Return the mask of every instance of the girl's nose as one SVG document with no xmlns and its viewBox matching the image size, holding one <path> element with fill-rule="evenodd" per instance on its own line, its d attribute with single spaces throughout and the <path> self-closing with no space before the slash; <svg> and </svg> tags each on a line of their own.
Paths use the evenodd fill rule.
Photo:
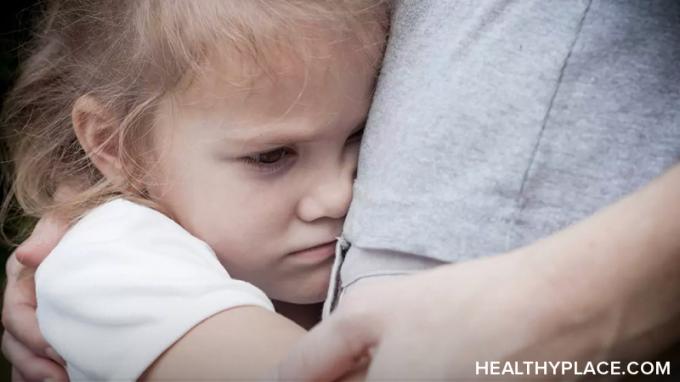
<svg viewBox="0 0 680 382">
<path fill-rule="evenodd" d="M 298 204 L 298 216 L 304 221 L 311 222 L 323 218 L 340 219 L 345 217 L 352 198 L 352 187 L 355 174 L 355 168 L 350 169 L 345 169 L 332 175 L 321 176 L 317 182 L 311 185 L 304 193 Z"/>
</svg>

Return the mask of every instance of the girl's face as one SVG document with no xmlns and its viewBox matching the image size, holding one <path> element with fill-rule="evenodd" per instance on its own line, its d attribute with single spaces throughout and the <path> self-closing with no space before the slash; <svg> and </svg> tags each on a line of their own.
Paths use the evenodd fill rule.
<svg viewBox="0 0 680 382">
<path fill-rule="evenodd" d="M 319 302 L 325 298 L 334 253 L 335 239 L 339 235 L 351 198 L 362 128 L 368 111 L 376 72 L 364 53 L 346 44 L 339 43 L 321 48 L 308 65 L 295 64 L 294 60 L 281 59 L 274 76 L 260 76 L 246 85 L 225 75 L 235 64 L 225 59 L 215 59 L 206 74 L 194 79 L 187 89 L 161 105 L 154 130 L 158 162 L 149 179 L 149 191 L 174 219 L 194 235 L 209 244 L 232 277 L 253 283 L 274 299 L 297 303 Z"/>
</svg>

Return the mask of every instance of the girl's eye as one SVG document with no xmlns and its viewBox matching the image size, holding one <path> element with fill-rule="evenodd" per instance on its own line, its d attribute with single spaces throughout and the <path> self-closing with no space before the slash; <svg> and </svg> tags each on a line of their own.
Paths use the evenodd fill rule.
<svg viewBox="0 0 680 382">
<path fill-rule="evenodd" d="M 364 132 L 364 128 L 361 128 L 361 129 L 357 131 L 350 136 L 348 137 L 347 142 L 349 143 L 353 142 L 357 142 L 361 141 Z"/>
<path fill-rule="evenodd" d="M 254 162 L 266 165 L 270 165 L 278 162 L 284 159 L 289 153 L 287 149 L 282 148 L 278 148 L 270 151 L 256 154 L 250 157 Z"/>
<path fill-rule="evenodd" d="M 282 167 L 292 159 L 294 152 L 292 149 L 286 148 L 278 148 L 269 151 L 258 153 L 241 158 L 247 165 L 252 166 L 259 170 L 272 172 L 277 170 Z"/>
</svg>

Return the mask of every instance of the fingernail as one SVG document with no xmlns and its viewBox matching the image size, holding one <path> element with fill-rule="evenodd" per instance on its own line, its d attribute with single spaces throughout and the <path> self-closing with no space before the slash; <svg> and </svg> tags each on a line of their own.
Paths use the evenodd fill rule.
<svg viewBox="0 0 680 382">
<path fill-rule="evenodd" d="M 63 366 L 67 365 L 66 364 L 66 363 L 60 355 L 50 347 L 49 347 L 45 349 L 45 353 L 49 358 L 62 365 Z"/>
</svg>

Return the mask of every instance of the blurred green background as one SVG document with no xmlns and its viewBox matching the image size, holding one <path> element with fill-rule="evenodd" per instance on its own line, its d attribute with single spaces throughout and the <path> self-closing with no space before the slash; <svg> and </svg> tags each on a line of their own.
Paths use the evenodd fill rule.
<svg viewBox="0 0 680 382">
<path fill-rule="evenodd" d="M 31 0 L 29 1 L 17 1 L 3 2 L 0 18 L 1 22 L 0 27 L 0 90 L 2 95 L 3 105 L 7 90 L 11 87 L 16 75 L 17 65 L 22 47 L 26 42 L 29 36 L 32 22 L 39 8 L 38 1 Z M 0 245 L 0 258 L 3 264 L 1 268 L 3 291 L 6 280 L 4 262 L 11 252 L 10 246 L 3 241 Z M 4 357 L 0 357 L 0 381 L 10 381 L 10 367 Z M 5 229 L 11 234 L 17 227 L 10 226 Z M 6 195 L 4 189 L 0 192 L 0 196 L 4 202 Z M 4 125 L 0 131 L 5 132 Z M 3 178 L 7 174 L 2 174 Z"/>
</svg>

